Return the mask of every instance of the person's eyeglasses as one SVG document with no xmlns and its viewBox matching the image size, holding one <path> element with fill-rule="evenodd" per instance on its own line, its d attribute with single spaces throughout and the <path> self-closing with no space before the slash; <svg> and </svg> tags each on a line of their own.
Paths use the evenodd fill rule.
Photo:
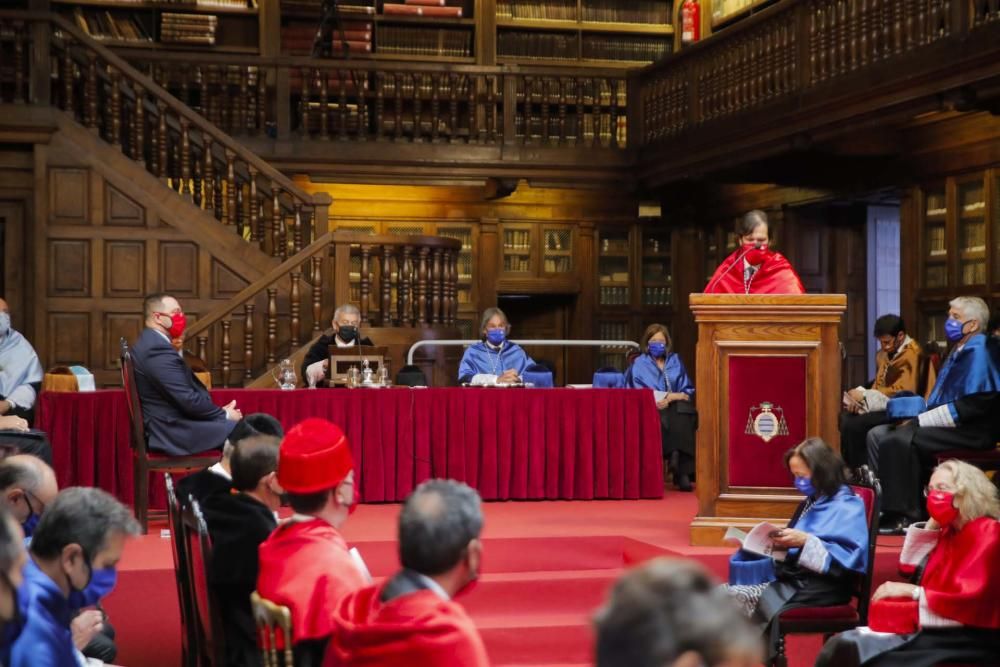
<svg viewBox="0 0 1000 667">
<path fill-rule="evenodd" d="M 948 493 L 955 493 L 954 489 L 941 486 L 934 488 L 929 487 L 931 486 L 925 486 L 923 490 L 923 495 L 926 499 L 929 496 L 930 492 L 936 491 Z"/>
<path fill-rule="evenodd" d="M 27 490 L 23 490 L 24 498 L 29 510 L 29 514 L 37 514 L 40 516 L 45 509 L 46 505 L 41 500 L 34 496 L 36 501 L 40 506 L 40 510 L 36 513 L 30 498 L 33 494 Z"/>
</svg>

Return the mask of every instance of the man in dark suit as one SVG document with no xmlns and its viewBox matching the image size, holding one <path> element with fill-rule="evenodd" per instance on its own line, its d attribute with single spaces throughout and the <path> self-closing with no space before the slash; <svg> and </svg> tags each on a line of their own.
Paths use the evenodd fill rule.
<svg viewBox="0 0 1000 667">
<path fill-rule="evenodd" d="M 339 306 L 335 311 L 330 327 L 309 349 L 301 367 L 301 374 L 304 384 L 311 386 L 325 386 L 329 366 L 329 349 L 332 344 L 340 348 L 349 348 L 359 344 L 363 346 L 373 346 L 372 341 L 367 337 L 359 339 L 360 311 L 356 306 L 349 304 Z"/>
<path fill-rule="evenodd" d="M 202 507 L 213 545 L 213 561 L 209 581 L 219 602 L 225 638 L 226 666 L 241 667 L 260 664 L 255 628 L 250 603 L 250 595 L 255 590 L 259 564 L 258 547 L 277 526 L 274 512 L 278 509 L 283 491 L 276 479 L 276 473 L 280 439 L 276 436 L 257 434 L 242 440 L 233 452 L 231 466 L 233 487 L 239 493 L 215 494 L 207 497 Z"/>
<path fill-rule="evenodd" d="M 144 299 L 145 328 L 132 348 L 136 385 L 140 399 L 150 449 L 175 456 L 183 456 L 221 448 L 242 415 L 233 401 L 221 408 L 213 404 L 208 391 L 196 377 L 171 343 L 172 339 L 181 337 L 186 325 L 186 319 L 178 301 L 168 294 L 153 294 Z"/>
<path fill-rule="evenodd" d="M 244 439 L 261 434 L 281 438 L 285 434 L 281 425 L 273 416 L 263 413 L 254 413 L 246 416 L 236 424 L 225 443 L 220 461 L 205 469 L 181 478 L 177 484 L 178 498 L 182 504 L 187 504 L 189 496 L 193 496 L 202 506 L 208 497 L 218 493 L 229 494 L 232 488 L 231 460 L 235 450 Z"/>
</svg>

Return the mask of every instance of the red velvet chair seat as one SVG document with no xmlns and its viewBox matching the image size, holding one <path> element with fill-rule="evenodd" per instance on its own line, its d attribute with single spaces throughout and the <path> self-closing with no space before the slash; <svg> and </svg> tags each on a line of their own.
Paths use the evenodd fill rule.
<svg viewBox="0 0 1000 667">
<path fill-rule="evenodd" d="M 859 619 L 857 610 L 853 604 L 844 604 L 844 605 L 813 607 L 802 607 L 789 610 L 781 614 L 780 619 L 783 626 L 788 622 L 824 620 L 822 621 L 841 621 L 858 623 Z"/>
</svg>

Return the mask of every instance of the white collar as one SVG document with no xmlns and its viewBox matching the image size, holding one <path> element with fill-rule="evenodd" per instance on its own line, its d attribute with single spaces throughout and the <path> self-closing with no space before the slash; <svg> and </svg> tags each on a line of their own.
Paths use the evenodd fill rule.
<svg viewBox="0 0 1000 667">
<path fill-rule="evenodd" d="M 162 337 L 169 343 L 172 345 L 172 341 L 168 335 L 157 329 L 150 327 L 150 329 Z"/>
<path fill-rule="evenodd" d="M 209 467 L 208 471 L 217 475 L 227 480 L 232 481 L 231 473 L 227 472 L 220 462 L 216 462 L 216 463 Z"/>
<path fill-rule="evenodd" d="M 902 343 L 890 358 L 890 359 L 894 360 L 905 348 L 913 342 L 911 337 L 907 335 Z"/>
<path fill-rule="evenodd" d="M 489 350 L 497 352 L 503 351 L 502 350 L 507 341 L 502 342 L 499 346 L 494 345 L 488 340 L 483 340 L 484 344 L 487 348 Z"/>
<path fill-rule="evenodd" d="M 426 586 L 426 588 L 432 591 L 443 600 L 448 601 L 452 599 L 440 584 L 431 578 L 417 572 L 411 570 L 416 577 Z"/>
<path fill-rule="evenodd" d="M 335 335 L 334 342 L 338 348 L 346 348 L 354 346 L 356 342 L 356 340 L 349 343 L 343 342 L 339 337 L 339 335 Z"/>
</svg>

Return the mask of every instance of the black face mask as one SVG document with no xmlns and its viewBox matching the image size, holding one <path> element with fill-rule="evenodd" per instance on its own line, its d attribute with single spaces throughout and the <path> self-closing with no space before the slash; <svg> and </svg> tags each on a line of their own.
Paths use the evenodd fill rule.
<svg viewBox="0 0 1000 667">
<path fill-rule="evenodd" d="M 357 338 L 358 330 L 356 326 L 346 325 L 342 325 L 338 327 L 337 335 L 344 343 L 351 343 Z"/>
</svg>

